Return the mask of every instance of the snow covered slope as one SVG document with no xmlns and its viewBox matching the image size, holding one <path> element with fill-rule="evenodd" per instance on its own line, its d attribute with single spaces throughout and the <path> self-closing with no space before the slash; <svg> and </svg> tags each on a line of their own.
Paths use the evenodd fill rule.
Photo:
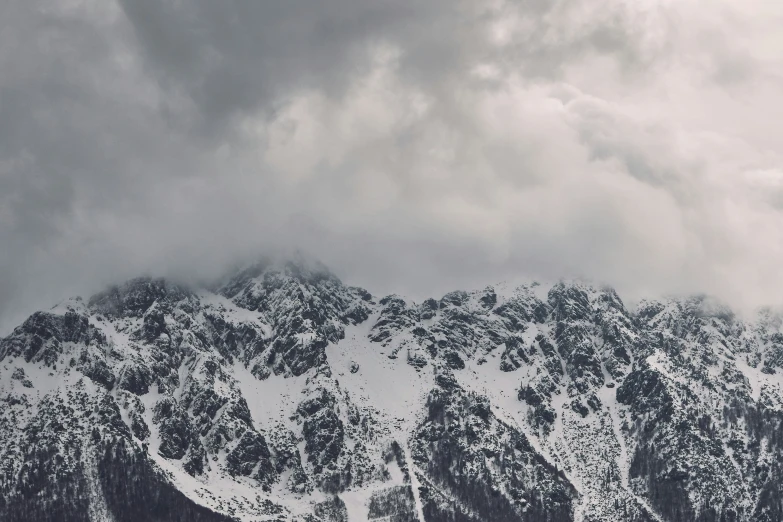
<svg viewBox="0 0 783 522">
<path fill-rule="evenodd" d="M 783 336 L 780 316 L 766 310 L 747 323 L 705 297 L 642 303 L 632 314 L 613 290 L 574 282 L 489 287 L 473 292 L 456 291 L 418 304 L 399 296 L 378 297 L 344 284 L 320 264 L 300 261 L 287 263 L 263 262 L 228 276 L 214 288 L 187 288 L 165 280 L 136 279 L 86 300 L 74 299 L 32 316 L 0 343 L 0 520 L 103 521 L 262 521 L 266 520 L 423 522 L 536 521 L 783 521 Z"/>
</svg>

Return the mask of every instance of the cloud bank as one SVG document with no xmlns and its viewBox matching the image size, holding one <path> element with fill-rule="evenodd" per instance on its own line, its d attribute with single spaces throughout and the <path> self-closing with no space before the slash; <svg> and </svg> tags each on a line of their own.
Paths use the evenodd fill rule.
<svg viewBox="0 0 783 522">
<path fill-rule="evenodd" d="M 239 2 L 123 0 L 47 2 L 19 0 L 0 8 L 0 331 L 55 300 L 145 272 L 195 278 L 212 276 L 232 261 L 279 248 L 301 246 L 346 279 L 378 293 L 395 292 L 421 297 L 509 278 L 585 277 L 613 284 L 625 297 L 707 291 L 740 307 L 780 303 L 783 286 L 783 99 L 783 6 L 762 0 L 715 0 L 708 9 L 696 0 L 408 1 Z"/>
</svg>

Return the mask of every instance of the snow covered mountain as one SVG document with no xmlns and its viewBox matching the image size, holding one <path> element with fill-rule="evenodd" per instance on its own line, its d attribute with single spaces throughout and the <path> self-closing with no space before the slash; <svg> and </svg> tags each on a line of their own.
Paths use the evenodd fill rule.
<svg viewBox="0 0 783 522">
<path fill-rule="evenodd" d="M 781 521 L 783 513 L 783 319 L 769 310 L 746 322 L 706 297 L 646 302 L 630 312 L 613 290 L 574 282 L 489 287 L 473 292 L 456 291 L 418 304 L 394 295 L 381 298 L 343 283 L 317 262 L 261 263 L 231 275 L 213 289 L 187 288 L 165 280 L 136 279 L 85 300 L 74 299 L 33 315 L 0 342 L 0 521 L 197 521 L 268 520 L 312 522 L 649 521 Z"/>
</svg>

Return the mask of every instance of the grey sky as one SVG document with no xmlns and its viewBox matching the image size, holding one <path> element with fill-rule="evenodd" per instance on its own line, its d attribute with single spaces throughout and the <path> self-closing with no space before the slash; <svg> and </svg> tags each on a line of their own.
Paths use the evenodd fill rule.
<svg viewBox="0 0 783 522">
<path fill-rule="evenodd" d="M 582 276 L 612 283 L 625 295 L 707 291 L 743 307 L 783 301 L 783 128 L 783 35 L 783 4 L 761 0 L 698 2 L 694 0 L 442 1 L 326 1 L 246 2 L 120 0 L 8 1 L 0 9 L 0 333 L 32 311 L 73 293 L 87 294 L 108 283 L 144 273 L 208 278 L 234 259 L 298 245 L 322 260 L 344 278 L 380 294 L 393 291 L 420 297 L 508 278 Z"/>
</svg>

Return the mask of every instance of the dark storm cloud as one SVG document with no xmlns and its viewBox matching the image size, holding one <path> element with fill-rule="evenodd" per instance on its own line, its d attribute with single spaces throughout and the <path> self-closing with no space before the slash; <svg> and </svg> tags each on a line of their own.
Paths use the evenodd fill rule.
<svg viewBox="0 0 783 522">
<path fill-rule="evenodd" d="M 150 70 L 169 94 L 182 93 L 192 101 L 201 126 L 223 126 L 234 116 L 257 110 L 269 111 L 286 90 L 307 87 L 318 88 L 334 94 L 340 94 L 357 73 L 369 67 L 368 46 L 387 39 L 398 39 L 403 31 L 414 33 L 429 29 L 444 5 L 439 2 L 418 3 L 393 1 L 363 2 L 344 0 L 317 2 L 298 0 L 287 2 L 186 2 L 122 1 L 121 6 L 131 24 Z M 433 59 L 442 59 L 444 53 L 434 53 Z"/>
<path fill-rule="evenodd" d="M 698 2 L 600 0 L 441 2 L 331 0 L 322 2 L 123 1 L 5 2 L 0 10 L 0 329 L 7 329 L 30 311 L 73 293 L 89 293 L 110 282 L 147 272 L 197 278 L 212 276 L 231 261 L 276 248 L 304 247 L 347 279 L 377 292 L 400 291 L 417 297 L 506 278 L 584 276 L 614 283 L 629 294 L 705 290 L 750 305 L 777 299 L 783 249 L 775 239 L 783 232 L 780 109 L 781 8 L 759 1 L 746 6 L 719 0 L 707 13 Z"/>
<path fill-rule="evenodd" d="M 487 38 L 487 23 L 512 11 L 539 22 L 557 14 L 557 3 L 538 1 L 501 6 L 435 1 L 423 2 L 385 0 L 365 3 L 353 0 L 266 2 L 229 1 L 220 3 L 203 0 L 189 2 L 120 0 L 120 5 L 131 24 L 144 57 L 153 74 L 169 94 L 185 94 L 192 102 L 201 126 L 224 126 L 231 117 L 260 109 L 269 110 L 291 89 L 314 88 L 339 97 L 356 77 L 372 65 L 366 49 L 384 42 L 402 47 L 401 69 L 431 89 L 437 85 L 445 88 L 474 61 L 491 54 L 501 54 L 511 67 L 522 65 L 531 75 L 555 76 L 562 65 L 592 51 L 615 54 L 629 67 L 643 59 L 620 13 L 614 12 L 598 23 L 572 34 L 547 35 L 557 28 L 550 23 L 534 23 L 518 34 L 501 53 Z M 555 40 L 541 43 L 548 35 Z"/>
</svg>

